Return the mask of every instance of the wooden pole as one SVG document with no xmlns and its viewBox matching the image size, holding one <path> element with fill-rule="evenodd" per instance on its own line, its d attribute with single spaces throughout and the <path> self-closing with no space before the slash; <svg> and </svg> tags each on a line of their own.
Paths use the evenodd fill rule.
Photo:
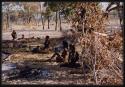
<svg viewBox="0 0 125 87">
<path fill-rule="evenodd" d="M 94 34 L 95 38 L 94 36 L 95 42 L 95 54 L 94 59 L 94 63 L 93 67 L 94 67 L 93 71 L 95 84 L 97 84 L 97 80 L 96 71 L 95 67 L 96 69 L 96 59 L 97 55 L 96 57 L 97 53 L 97 38 L 98 34 L 97 36 L 95 35 Z"/>
</svg>

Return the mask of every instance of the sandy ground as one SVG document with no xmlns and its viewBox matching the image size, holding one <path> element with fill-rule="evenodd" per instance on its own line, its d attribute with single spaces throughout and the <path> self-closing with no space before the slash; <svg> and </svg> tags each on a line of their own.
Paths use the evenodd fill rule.
<svg viewBox="0 0 125 87">
<path fill-rule="evenodd" d="M 13 30 L 16 30 L 18 36 L 16 37 L 19 38 L 20 38 L 22 34 L 24 34 L 26 38 L 33 37 L 33 36 L 36 37 L 44 38 L 47 34 L 48 35 L 51 37 L 49 38 L 62 37 L 62 33 L 59 29 L 59 25 L 58 24 L 57 31 L 55 31 L 55 27 L 54 23 L 50 23 L 50 29 L 48 29 L 48 26 L 46 22 L 45 26 L 45 28 L 43 31 L 43 26 L 42 25 L 36 26 L 30 26 L 18 25 L 14 25 L 14 24 L 11 26 Z M 11 40 L 12 39 L 11 34 L 12 30 L 8 30 L 10 31 L 3 31 L 2 34 L 2 40 Z M 70 25 L 65 23 L 62 23 L 62 27 L 63 31 L 70 29 L 71 29 Z"/>
<path fill-rule="evenodd" d="M 43 38 L 48 35 L 52 38 L 57 37 L 61 37 L 62 35 L 62 33 L 58 31 L 50 31 L 44 30 L 46 31 L 40 30 L 38 30 L 34 32 L 33 30 L 29 30 L 25 31 L 27 30 L 23 31 L 18 31 L 20 30 L 16 31 L 18 36 L 17 37 L 17 38 L 21 38 L 21 35 L 24 34 L 25 36 L 25 38 L 34 37 L 32 36 L 37 37 Z M 11 34 L 11 32 L 5 32 L 7 33 L 3 33 L 2 38 L 4 40 L 11 40 L 12 39 Z"/>
<path fill-rule="evenodd" d="M 46 21 L 45 25 L 45 29 L 43 31 L 43 27 L 41 23 L 40 22 L 39 26 L 31 25 L 26 26 L 22 25 L 9 24 L 11 25 L 9 31 L 2 31 L 2 40 L 10 40 L 12 39 L 11 34 L 12 30 L 16 30 L 18 36 L 16 37 L 19 38 L 20 38 L 22 34 L 24 34 L 26 38 L 33 37 L 33 36 L 36 37 L 44 38 L 47 34 L 48 35 L 52 38 L 59 37 L 63 36 L 62 35 L 62 33 L 59 29 L 59 23 L 57 26 L 57 31 L 55 31 L 55 22 L 50 22 L 50 29 L 48 29 L 48 24 Z M 111 19 L 113 20 L 109 20 L 105 23 L 106 29 L 107 31 L 112 30 L 117 30 L 115 31 L 119 30 L 120 26 L 119 24 L 119 20 L 117 19 Z M 71 29 L 71 24 L 62 22 L 62 27 L 63 31 Z"/>
</svg>

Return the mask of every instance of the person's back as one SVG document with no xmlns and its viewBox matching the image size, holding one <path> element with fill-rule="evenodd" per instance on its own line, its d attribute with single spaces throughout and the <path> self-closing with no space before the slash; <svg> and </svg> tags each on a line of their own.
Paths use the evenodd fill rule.
<svg viewBox="0 0 125 87">
<path fill-rule="evenodd" d="M 72 53 L 68 54 L 72 56 L 70 56 L 71 58 L 71 62 L 70 63 L 74 64 L 79 60 L 79 56 L 78 52 L 74 52 L 76 53 Z"/>
<path fill-rule="evenodd" d="M 50 41 L 49 40 L 45 40 L 44 46 L 45 45 L 46 47 L 50 47 L 49 46 Z"/>
<path fill-rule="evenodd" d="M 79 56 L 78 52 L 70 52 L 69 55 L 69 63 L 75 64 L 73 63 L 75 63 L 79 60 Z"/>
<path fill-rule="evenodd" d="M 63 42 L 63 49 L 67 48 L 68 50 L 68 43 L 65 39 Z"/>
<path fill-rule="evenodd" d="M 69 57 L 68 55 L 69 60 L 68 58 L 68 63 L 66 62 L 60 65 L 60 67 L 64 67 L 77 68 L 81 66 L 79 63 L 75 63 L 79 60 L 79 56 L 78 52 L 74 51 L 76 52 L 71 52 L 73 51 L 69 52 Z"/>
<path fill-rule="evenodd" d="M 77 51 L 75 51 L 75 46 L 74 45 L 70 45 L 70 49 L 68 62 L 72 64 L 75 64 L 79 59 L 79 55 Z"/>
</svg>

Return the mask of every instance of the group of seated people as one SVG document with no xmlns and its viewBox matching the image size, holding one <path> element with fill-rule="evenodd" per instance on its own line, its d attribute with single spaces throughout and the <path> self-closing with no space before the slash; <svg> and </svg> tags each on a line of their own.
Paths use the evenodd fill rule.
<svg viewBox="0 0 125 87">
<path fill-rule="evenodd" d="M 46 60 L 47 61 L 52 61 L 55 57 L 56 62 L 61 63 L 63 63 L 59 66 L 62 67 L 80 67 L 80 64 L 76 63 L 79 59 L 79 55 L 75 48 L 75 45 L 73 44 L 67 44 L 69 43 L 65 40 L 63 40 L 62 45 L 62 49 L 59 48 L 61 47 L 56 47 L 54 51 L 54 53 L 51 58 Z"/>
<path fill-rule="evenodd" d="M 42 50 L 48 49 L 50 44 L 49 36 L 46 36 L 44 44 L 44 48 L 43 46 Z M 17 34 L 15 30 L 13 30 L 11 34 L 11 35 L 13 39 L 11 40 L 16 40 L 17 38 Z M 40 46 L 36 46 L 38 47 L 32 49 L 32 52 L 35 53 L 39 53 L 41 49 Z M 20 39 L 19 37 L 18 40 L 22 40 L 20 41 L 24 42 L 22 41 L 27 39 L 25 37 L 23 33 Z M 37 37 L 37 39 L 41 39 L 39 38 Z M 32 39 L 34 38 L 33 36 Z M 22 43 L 21 44 L 22 46 Z"/>
<path fill-rule="evenodd" d="M 62 43 L 62 47 L 55 47 L 54 49 L 54 53 L 51 58 L 46 60 L 47 61 L 51 61 L 55 58 L 56 58 L 56 62 L 61 62 L 59 63 L 63 62 L 64 63 L 60 66 L 66 66 L 71 65 L 72 66 L 76 64 L 76 63 L 79 59 L 79 55 L 75 48 L 75 45 L 73 44 L 67 44 L 69 43 L 65 40 L 63 40 Z M 46 35 L 44 43 L 44 47 L 42 48 L 39 46 L 36 47 L 31 50 L 33 54 L 34 53 L 41 53 L 41 51 L 45 50 L 50 48 L 50 38 L 51 37 L 47 36 Z M 24 35 L 22 35 L 21 39 L 24 39 Z"/>
<path fill-rule="evenodd" d="M 26 39 L 23 33 L 21 37 L 22 38 L 17 38 L 17 34 L 15 30 L 13 30 L 11 34 L 11 35 L 13 39 L 11 40 L 17 40 L 15 39 L 20 40 L 26 40 L 27 38 Z M 34 36 L 30 38 L 33 39 L 34 39 L 34 37 Z M 38 36 L 37 39 L 40 39 Z"/>
<path fill-rule="evenodd" d="M 63 44 L 59 47 L 55 47 L 54 50 L 54 54 L 49 58 L 51 59 L 44 60 L 50 62 L 54 60 L 59 63 L 64 63 L 59 66 L 65 66 L 67 67 L 70 66 L 68 67 L 72 66 L 70 67 L 75 66 L 80 66 L 80 65 L 76 63 L 79 59 L 79 55 L 75 48 L 75 45 L 73 44 L 67 44 L 69 43 L 65 40 L 63 40 L 62 43 Z M 31 51 L 34 53 L 40 53 L 42 49 L 43 50 L 51 48 L 50 47 L 50 41 L 49 36 L 46 36 L 44 44 L 44 46 L 41 50 L 40 46 L 38 46 Z"/>
</svg>

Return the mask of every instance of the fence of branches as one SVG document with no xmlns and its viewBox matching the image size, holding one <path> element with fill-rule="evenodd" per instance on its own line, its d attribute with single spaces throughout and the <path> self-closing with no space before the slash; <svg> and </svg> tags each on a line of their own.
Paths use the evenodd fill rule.
<svg viewBox="0 0 125 87">
<path fill-rule="evenodd" d="M 122 62 L 123 64 L 122 57 L 122 41 L 123 43 L 122 36 L 122 32 L 120 31 L 116 33 L 115 33 L 111 36 L 107 34 L 106 33 L 104 25 L 104 21 L 105 22 L 107 18 L 104 14 L 104 12 L 100 10 L 100 8 L 97 3 L 93 2 L 91 3 L 78 3 L 76 4 L 76 8 L 80 8 L 82 6 L 86 11 L 85 17 L 82 19 L 79 18 L 79 15 L 75 15 L 72 23 L 76 30 L 78 30 L 79 26 L 83 29 L 84 29 L 82 35 L 80 35 L 76 34 L 77 39 L 80 44 L 82 49 L 81 56 L 83 67 L 86 65 L 89 67 L 91 75 L 90 75 L 93 80 L 94 83 L 97 84 L 113 84 L 111 85 L 118 84 L 122 84 L 123 77 L 123 73 Z M 79 21 L 79 19 L 83 21 L 82 25 Z M 89 83 L 91 81 L 89 77 L 88 79 L 87 79 Z M 85 31 L 86 28 L 86 33 Z M 84 72 L 84 67 L 83 70 Z"/>
</svg>

